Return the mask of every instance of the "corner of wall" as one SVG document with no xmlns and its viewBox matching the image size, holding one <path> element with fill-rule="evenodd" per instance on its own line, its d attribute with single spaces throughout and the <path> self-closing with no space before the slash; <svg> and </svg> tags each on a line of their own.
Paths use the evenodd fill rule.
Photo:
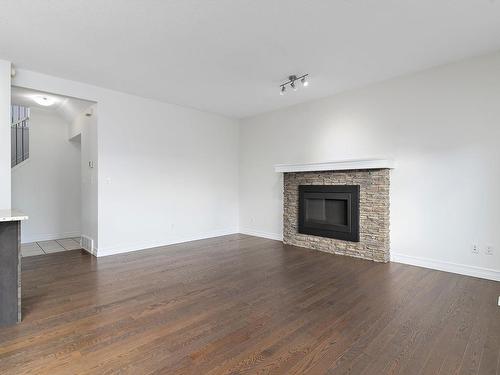
<svg viewBox="0 0 500 375">
<path fill-rule="evenodd" d="M 11 208 L 11 143 L 10 125 L 11 87 L 11 62 L 3 60 L 0 60 L 0 209 L 7 209 Z"/>
</svg>

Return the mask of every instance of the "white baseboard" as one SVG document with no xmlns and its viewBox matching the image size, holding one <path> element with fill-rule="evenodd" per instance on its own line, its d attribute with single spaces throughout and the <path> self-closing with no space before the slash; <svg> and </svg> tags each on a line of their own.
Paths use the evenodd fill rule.
<svg viewBox="0 0 500 375">
<path fill-rule="evenodd" d="M 157 247 L 171 245 L 186 242 L 205 239 L 238 233 L 238 228 L 233 228 L 231 229 L 225 229 L 208 232 L 188 237 L 181 237 L 156 241 L 143 241 L 130 244 L 118 244 L 114 246 L 109 246 L 102 248 L 95 249 L 97 257 L 101 257 L 119 254 L 136 251 Z"/>
<path fill-rule="evenodd" d="M 410 256 L 398 253 L 391 253 L 391 261 L 394 262 L 443 271 L 453 273 L 496 281 L 500 281 L 500 271 L 492 269 L 442 261 L 426 258 Z"/>
<path fill-rule="evenodd" d="M 51 234 L 43 234 L 28 236 L 23 236 L 23 233 L 21 229 L 21 236 L 22 238 L 21 243 L 28 243 L 46 241 L 60 239 L 75 237 L 80 237 L 80 232 L 78 231 L 61 233 Z"/>
<path fill-rule="evenodd" d="M 455 263 L 436 260 L 425 258 L 410 256 L 398 253 L 391 253 L 391 261 L 394 262 L 417 266 L 432 269 L 480 278 L 497 281 L 500 281 L 500 271 L 492 269 Z M 280 234 L 258 231 L 247 228 L 241 228 L 240 233 L 264 238 L 282 241 L 282 235 Z"/>
<path fill-rule="evenodd" d="M 283 237 L 282 234 L 281 234 L 266 232 L 255 230 L 248 228 L 240 228 L 240 233 L 243 234 L 259 237 L 275 240 L 282 241 Z"/>
<path fill-rule="evenodd" d="M 160 241 L 144 241 L 131 244 L 118 244 L 115 246 L 109 246 L 103 249 L 96 250 L 98 257 L 108 256 L 147 249 L 156 247 L 165 246 L 186 242 L 216 237 L 238 233 L 275 240 L 282 241 L 282 234 L 259 231 L 248 228 L 233 228 L 208 232 L 188 237 L 171 239 Z M 425 258 L 410 256 L 398 253 L 391 253 L 391 262 L 400 263 L 432 269 L 496 281 L 500 281 L 500 271 L 492 269 L 448 262 Z"/>
</svg>

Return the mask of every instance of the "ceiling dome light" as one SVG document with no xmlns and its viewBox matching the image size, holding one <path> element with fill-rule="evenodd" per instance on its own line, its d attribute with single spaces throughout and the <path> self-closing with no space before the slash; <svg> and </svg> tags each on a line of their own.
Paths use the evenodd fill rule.
<svg viewBox="0 0 500 375">
<path fill-rule="evenodd" d="M 285 95 L 286 91 L 286 86 L 281 86 L 280 94 L 281 96 Z"/>
<path fill-rule="evenodd" d="M 309 84 L 309 82 L 307 78 L 307 74 L 306 76 L 304 76 L 301 80 L 302 85 L 305 87 L 307 87 Z"/>
<path fill-rule="evenodd" d="M 53 105 L 57 101 L 55 98 L 47 96 L 41 95 L 37 95 L 33 97 L 33 100 L 38 104 L 42 106 L 49 106 Z"/>
</svg>

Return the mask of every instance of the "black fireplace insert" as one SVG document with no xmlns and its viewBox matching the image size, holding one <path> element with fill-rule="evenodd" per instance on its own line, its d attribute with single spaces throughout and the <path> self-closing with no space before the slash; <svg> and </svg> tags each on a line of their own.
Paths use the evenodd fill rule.
<svg viewBox="0 0 500 375">
<path fill-rule="evenodd" d="M 360 189 L 359 185 L 299 185 L 299 233 L 350 241 L 359 242 L 359 195 Z"/>
</svg>

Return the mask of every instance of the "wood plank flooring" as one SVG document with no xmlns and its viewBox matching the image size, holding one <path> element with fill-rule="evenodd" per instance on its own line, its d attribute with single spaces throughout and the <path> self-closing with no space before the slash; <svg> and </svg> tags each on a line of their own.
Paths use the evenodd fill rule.
<svg viewBox="0 0 500 375">
<path fill-rule="evenodd" d="M 500 367 L 500 309 L 496 304 L 500 289 L 500 283 L 398 264 L 381 264 L 288 246 L 276 241 L 242 235 L 233 235 L 97 259 L 78 250 L 32 257 L 23 259 L 23 322 L 16 327 L 0 328 L 0 374 L 295 374 L 498 374 Z"/>
</svg>

